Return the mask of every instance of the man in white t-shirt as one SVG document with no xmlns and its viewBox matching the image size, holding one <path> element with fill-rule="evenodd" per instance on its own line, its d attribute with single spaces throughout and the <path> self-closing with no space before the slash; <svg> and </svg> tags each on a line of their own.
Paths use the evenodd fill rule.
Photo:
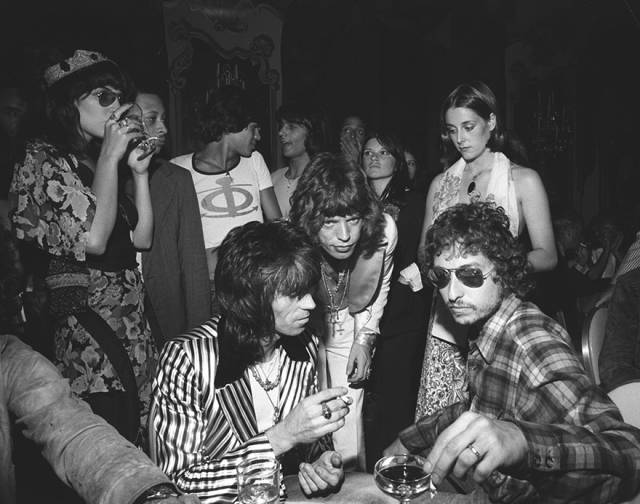
<svg viewBox="0 0 640 504">
<path fill-rule="evenodd" d="M 243 90 L 231 86 L 220 89 L 202 112 L 197 131 L 200 140 L 204 146 L 200 151 L 173 158 L 172 162 L 187 169 L 191 173 L 197 197 L 201 219 L 210 277 L 212 280 L 217 260 L 217 249 L 230 230 L 251 221 L 268 221 L 282 217 L 273 189 L 269 170 L 261 154 L 254 150 L 260 138 L 260 130 L 247 95 Z"/>
</svg>

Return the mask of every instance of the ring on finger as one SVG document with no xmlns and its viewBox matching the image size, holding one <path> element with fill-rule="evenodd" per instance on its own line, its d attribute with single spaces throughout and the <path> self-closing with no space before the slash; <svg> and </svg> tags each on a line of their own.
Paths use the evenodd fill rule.
<svg viewBox="0 0 640 504">
<path fill-rule="evenodd" d="M 470 443 L 467 447 L 476 457 L 479 460 L 483 459 L 482 458 L 482 456 L 478 449 L 477 449 L 473 443 Z"/>
<path fill-rule="evenodd" d="M 129 123 L 128 117 L 123 119 L 118 122 L 118 123 L 120 127 L 127 127 Z"/>
<path fill-rule="evenodd" d="M 328 420 L 331 419 L 332 416 L 332 412 L 328 404 L 323 402 L 322 405 L 322 414 L 324 418 Z"/>
</svg>

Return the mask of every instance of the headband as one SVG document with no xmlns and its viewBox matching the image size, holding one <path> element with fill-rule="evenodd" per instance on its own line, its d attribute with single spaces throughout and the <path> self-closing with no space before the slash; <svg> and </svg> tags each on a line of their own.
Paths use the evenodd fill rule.
<svg viewBox="0 0 640 504">
<path fill-rule="evenodd" d="M 49 67 L 45 70 L 44 77 L 47 87 L 49 87 L 60 80 L 77 71 L 101 62 L 107 61 L 116 64 L 98 52 L 79 49 L 74 52 L 72 57 L 66 59 L 61 62 Z"/>
</svg>

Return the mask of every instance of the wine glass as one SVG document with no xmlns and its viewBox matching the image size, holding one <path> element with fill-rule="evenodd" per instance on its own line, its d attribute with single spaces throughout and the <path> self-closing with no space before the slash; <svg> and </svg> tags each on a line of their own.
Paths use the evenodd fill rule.
<svg viewBox="0 0 640 504">
<path fill-rule="evenodd" d="M 129 109 L 124 112 L 119 121 L 127 120 L 134 128 L 139 130 L 143 135 L 131 141 L 130 148 L 137 148 L 143 151 L 143 154 L 137 159 L 141 160 L 155 152 L 158 144 L 159 138 L 158 136 L 152 136 L 149 132 L 144 121 L 142 108 L 134 102 Z"/>
<path fill-rule="evenodd" d="M 275 504 L 279 502 L 280 467 L 277 459 L 270 457 L 257 457 L 244 460 L 237 466 L 238 504 Z"/>
<path fill-rule="evenodd" d="M 426 460 L 418 455 L 406 454 L 402 455 L 393 455 L 384 457 L 378 460 L 374 468 L 374 479 L 378 487 L 385 493 L 396 499 L 402 504 L 407 504 L 414 498 L 429 490 L 432 497 L 435 495 L 435 488 L 431 481 L 431 475 L 425 472 L 423 467 Z"/>
</svg>

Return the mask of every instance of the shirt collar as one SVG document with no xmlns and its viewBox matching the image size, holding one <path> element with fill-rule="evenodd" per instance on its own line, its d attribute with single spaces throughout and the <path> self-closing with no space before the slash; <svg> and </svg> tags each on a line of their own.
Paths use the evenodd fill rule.
<svg viewBox="0 0 640 504">
<path fill-rule="evenodd" d="M 478 337 L 474 342 L 470 342 L 470 352 L 477 348 L 484 361 L 490 364 L 494 357 L 498 343 L 506 325 L 517 308 L 523 303 L 514 293 L 504 298 L 498 310 L 485 322 Z"/>
<path fill-rule="evenodd" d="M 226 338 L 222 337 L 218 333 L 218 342 L 219 364 L 216 373 L 215 383 L 216 387 L 220 387 L 237 380 L 242 377 L 247 367 L 240 360 L 237 352 Z M 305 329 L 305 332 L 297 336 L 284 336 L 279 339 L 277 346 L 281 346 L 289 360 L 302 362 L 307 361 L 312 361 L 304 341 L 310 336 L 305 336 L 309 329 Z M 218 331 L 220 331 L 220 326 L 218 325 Z"/>
</svg>

